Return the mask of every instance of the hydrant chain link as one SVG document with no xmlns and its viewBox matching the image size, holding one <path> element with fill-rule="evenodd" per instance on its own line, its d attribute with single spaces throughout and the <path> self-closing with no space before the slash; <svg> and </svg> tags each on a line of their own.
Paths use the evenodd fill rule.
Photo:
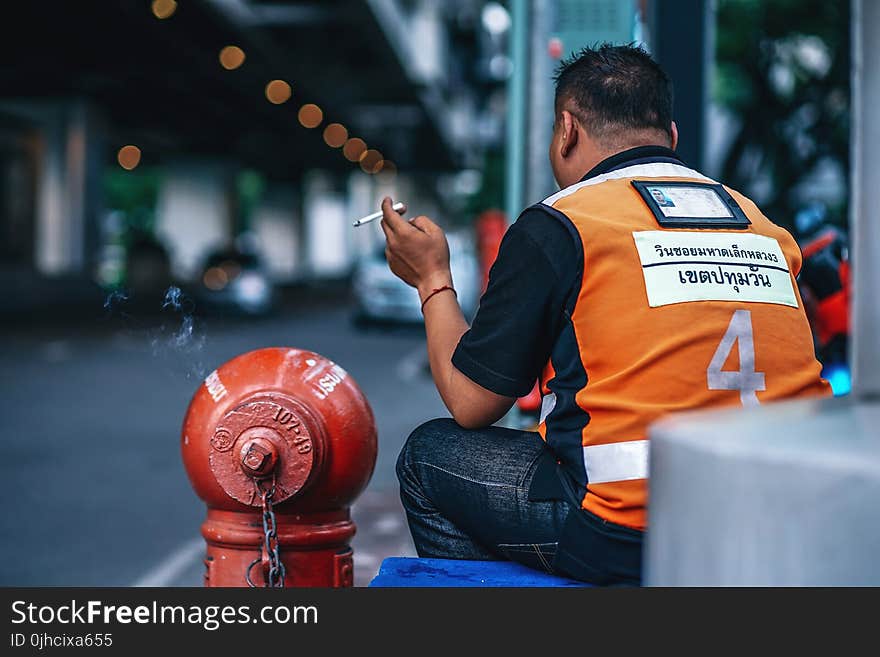
<svg viewBox="0 0 880 657">
<path fill-rule="evenodd" d="M 286 571 L 281 559 L 277 533 L 277 522 L 272 504 L 272 499 L 276 490 L 275 476 L 273 476 L 271 489 L 263 489 L 263 480 L 254 479 L 254 484 L 260 494 L 261 499 L 264 540 L 260 556 L 249 565 L 245 573 L 246 581 L 250 587 L 257 587 L 251 577 L 251 571 L 256 564 L 263 562 L 264 586 L 268 588 L 283 588 L 285 584 Z"/>
</svg>

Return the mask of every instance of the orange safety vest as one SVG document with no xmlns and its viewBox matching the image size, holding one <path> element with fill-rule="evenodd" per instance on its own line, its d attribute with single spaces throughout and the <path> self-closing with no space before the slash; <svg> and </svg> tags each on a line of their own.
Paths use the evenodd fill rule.
<svg viewBox="0 0 880 657">
<path fill-rule="evenodd" d="M 582 282 L 572 295 L 564 324 L 541 378 L 543 400 L 539 433 L 553 450 L 567 478 L 583 492 L 582 507 L 608 521 L 636 529 L 645 529 L 649 454 L 648 425 L 669 412 L 740 405 L 750 406 L 780 399 L 832 393 L 829 384 L 820 377 L 821 365 L 815 358 L 812 337 L 795 279 L 801 265 L 801 253 L 790 234 L 766 218 L 751 200 L 682 165 L 667 162 L 631 165 L 575 184 L 544 200 L 543 205 L 579 238 L 583 257 Z M 699 216 L 722 216 L 733 207 L 743 224 L 720 228 Z M 678 226 L 665 213 L 686 215 Z M 656 196 L 654 201 L 637 189 L 639 184 Z"/>
</svg>

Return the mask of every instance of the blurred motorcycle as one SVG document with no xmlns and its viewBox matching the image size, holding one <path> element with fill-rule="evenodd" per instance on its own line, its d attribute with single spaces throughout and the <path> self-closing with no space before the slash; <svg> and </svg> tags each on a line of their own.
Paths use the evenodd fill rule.
<svg viewBox="0 0 880 657">
<path fill-rule="evenodd" d="M 794 221 L 796 234 L 803 260 L 798 282 L 815 340 L 817 356 L 823 366 L 823 376 L 831 385 L 835 395 L 847 394 L 850 389 L 850 380 L 848 358 L 848 344 L 850 332 L 851 280 L 847 233 L 831 223 L 827 206 L 820 202 L 811 202 L 797 212 Z"/>
</svg>

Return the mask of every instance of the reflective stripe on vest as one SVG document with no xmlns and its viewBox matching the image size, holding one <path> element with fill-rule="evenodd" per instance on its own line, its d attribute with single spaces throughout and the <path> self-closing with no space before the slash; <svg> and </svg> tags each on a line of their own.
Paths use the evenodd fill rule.
<svg viewBox="0 0 880 657">
<path fill-rule="evenodd" d="M 542 397 L 542 401 L 539 420 L 539 424 L 543 424 L 547 417 L 556 406 L 556 394 L 552 393 L 547 394 Z"/>
<path fill-rule="evenodd" d="M 596 445 L 588 445 L 583 448 L 584 459 L 587 475 L 588 484 L 595 484 L 648 478 L 649 440 L 635 440 L 622 442 Z"/>
<path fill-rule="evenodd" d="M 611 180 L 627 178 L 655 177 L 664 178 L 686 178 L 708 183 L 717 184 L 713 180 L 696 171 L 684 166 L 670 163 L 653 163 L 630 166 L 587 179 L 565 188 L 547 198 L 542 202 L 546 205 L 552 206 L 557 202 L 585 187 L 599 184 Z"/>
</svg>

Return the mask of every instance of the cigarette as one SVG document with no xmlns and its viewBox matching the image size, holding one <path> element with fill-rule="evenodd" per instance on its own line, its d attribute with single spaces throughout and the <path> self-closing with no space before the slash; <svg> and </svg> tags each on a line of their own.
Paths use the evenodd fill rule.
<svg viewBox="0 0 880 657">
<path fill-rule="evenodd" d="M 356 227 L 370 222 L 380 218 L 384 215 L 382 211 L 379 211 L 365 216 L 355 221 L 352 225 Z M 392 205 L 392 209 L 402 215 L 406 209 L 406 205 L 401 202 L 397 202 Z"/>
</svg>

